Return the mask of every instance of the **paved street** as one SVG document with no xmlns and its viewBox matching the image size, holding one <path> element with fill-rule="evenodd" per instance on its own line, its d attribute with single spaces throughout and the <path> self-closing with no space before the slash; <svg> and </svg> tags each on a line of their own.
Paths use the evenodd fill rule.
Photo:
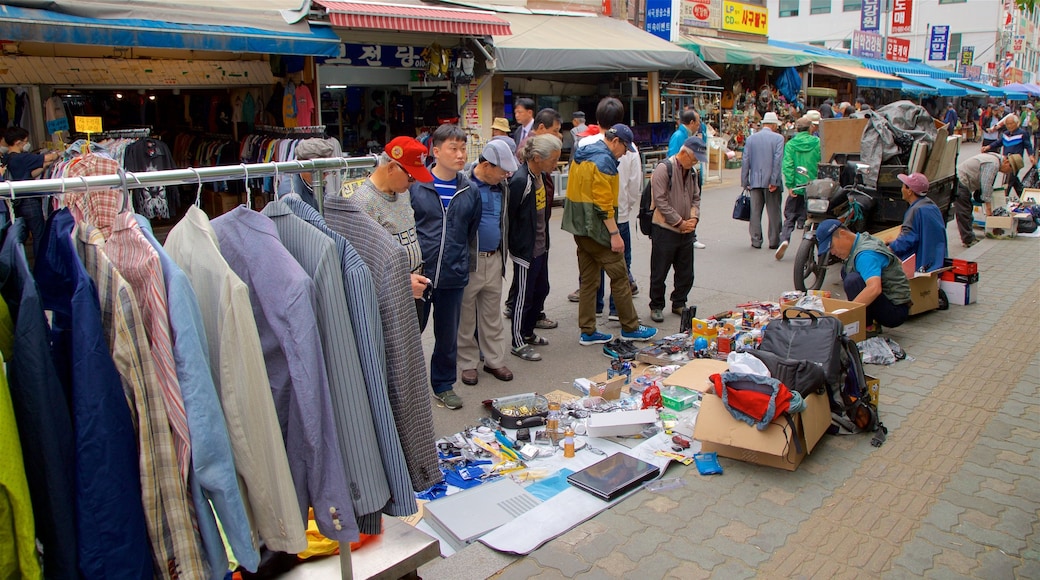
<svg viewBox="0 0 1040 580">
<path fill-rule="evenodd" d="M 667 476 L 682 476 L 686 486 L 659 494 L 642 491 L 522 558 L 496 553 L 479 544 L 419 569 L 423 578 L 668 578 L 831 577 L 1040 578 L 1040 450 L 1040 359 L 1034 338 L 1040 318 L 1040 242 L 1036 239 L 986 240 L 965 251 L 950 225 L 951 254 L 979 261 L 982 291 L 978 303 L 917 316 L 902 327 L 885 331 L 914 358 L 888 367 L 870 365 L 867 372 L 881 379 L 881 415 L 890 432 L 883 448 L 870 447 L 869 436 L 825 437 L 795 473 L 723 459 L 724 475 L 699 477 L 695 469 L 672 466 Z M 723 171 L 723 182 L 706 187 L 700 238 L 709 247 L 696 253 L 696 280 L 690 299 L 704 316 L 752 299 L 774 299 L 791 287 L 795 241 L 784 262 L 775 261 L 771 251 L 751 249 L 745 225 L 728 217 L 739 188 L 738 171 Z M 516 380 L 505 384 L 482 372 L 477 387 L 455 386 L 467 405 L 461 411 L 434 410 L 437 435 L 449 435 L 483 416 L 480 399 L 522 392 L 568 389 L 573 378 L 602 372 L 607 361 L 597 348 L 577 345 L 576 306 L 564 297 L 577 286 L 573 241 L 554 227 L 550 262 L 553 291 L 546 311 L 561 327 L 543 334 L 552 342 L 542 362 L 532 363 L 509 357 Z M 635 303 L 646 324 L 649 240 L 637 235 L 633 269 L 641 290 Z M 839 292 L 837 271 L 832 269 L 824 288 Z M 666 315 L 663 331 L 677 330 L 678 317 Z M 963 145 L 961 156 L 975 154 L 977 145 Z M 619 327 L 602 319 L 602 327 L 612 333 Z"/>
</svg>

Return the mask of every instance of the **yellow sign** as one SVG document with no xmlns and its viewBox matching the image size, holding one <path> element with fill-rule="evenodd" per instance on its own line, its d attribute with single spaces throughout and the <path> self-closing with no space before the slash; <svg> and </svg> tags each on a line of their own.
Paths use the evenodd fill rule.
<svg viewBox="0 0 1040 580">
<path fill-rule="evenodd" d="M 768 35 L 768 9 L 765 7 L 724 0 L 723 5 L 723 16 L 722 29 L 761 35 Z"/>
<path fill-rule="evenodd" d="M 75 116 L 74 118 L 75 130 L 80 133 L 94 134 L 102 132 L 102 117 L 95 117 Z"/>
</svg>

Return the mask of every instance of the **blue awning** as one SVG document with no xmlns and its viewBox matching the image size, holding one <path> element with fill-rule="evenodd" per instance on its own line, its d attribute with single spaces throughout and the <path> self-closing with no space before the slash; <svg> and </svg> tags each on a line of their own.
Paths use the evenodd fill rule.
<svg viewBox="0 0 1040 580">
<path fill-rule="evenodd" d="M 299 31 L 277 31 L 235 26 L 188 24 L 136 19 L 105 19 L 82 17 L 44 10 L 0 5 L 0 39 L 33 42 L 96 45 L 122 47 L 137 47 L 272 54 L 283 55 L 338 56 L 341 41 L 330 27 L 314 26 Z"/>
<path fill-rule="evenodd" d="M 908 62 L 900 62 L 876 59 L 861 58 L 863 66 L 881 72 L 893 75 L 908 74 L 924 75 L 936 79 L 946 79 L 958 77 L 958 73 L 937 68 L 926 65 L 920 61 L 911 60 Z"/>
<path fill-rule="evenodd" d="M 925 75 L 901 73 L 896 72 L 896 76 L 923 86 L 915 86 L 910 83 L 903 83 L 902 90 L 912 94 L 928 94 L 937 95 L 945 97 L 956 97 L 967 96 L 968 92 L 965 88 L 959 87 Z"/>
<path fill-rule="evenodd" d="M 948 82 L 955 85 L 960 86 L 980 92 L 992 97 L 1003 98 L 1007 92 L 1002 88 L 976 82 L 963 78 L 951 78 Z"/>
</svg>

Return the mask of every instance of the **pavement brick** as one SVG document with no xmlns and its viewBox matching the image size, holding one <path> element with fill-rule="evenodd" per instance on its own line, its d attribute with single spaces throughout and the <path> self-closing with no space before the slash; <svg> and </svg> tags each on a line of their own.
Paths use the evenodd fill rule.
<svg viewBox="0 0 1040 580">
<path fill-rule="evenodd" d="M 700 568 L 714 572 L 715 568 L 724 564 L 727 560 L 726 556 L 716 551 L 710 546 L 702 542 L 694 543 L 689 546 L 685 547 L 674 545 L 671 542 L 663 548 L 670 553 L 686 560 L 697 564 Z"/>
<path fill-rule="evenodd" d="M 952 503 L 944 499 L 940 499 L 932 505 L 928 514 L 923 518 L 922 522 L 927 525 L 935 526 L 936 529 L 948 532 L 959 523 L 961 514 L 965 512 L 967 508 Z"/>
<path fill-rule="evenodd" d="M 959 552 L 948 550 L 944 550 L 934 557 L 935 570 L 939 570 L 944 569 L 948 571 L 966 576 L 972 576 L 972 570 L 978 566 L 978 561 L 974 558 L 966 556 Z"/>
<path fill-rule="evenodd" d="M 624 554 L 633 561 L 637 562 L 648 555 L 653 553 L 659 549 L 662 545 L 666 545 L 671 536 L 671 531 L 657 528 L 650 528 L 643 533 L 629 539 L 626 543 L 618 547 L 618 551 Z"/>
<path fill-rule="evenodd" d="M 724 578 L 728 580 L 741 580 L 753 578 L 756 576 L 755 570 L 742 563 L 731 560 L 713 569 L 713 577 L 720 578 Z"/>
<path fill-rule="evenodd" d="M 664 577 L 667 580 L 706 580 L 712 577 L 711 571 L 700 568 L 696 563 L 684 562 L 666 573 Z"/>
<path fill-rule="evenodd" d="M 554 542 L 545 545 L 531 553 L 530 556 L 543 568 L 556 570 L 564 576 L 569 578 L 590 568 L 591 564 L 578 557 L 567 549 L 561 549 L 562 545 Z"/>
<path fill-rule="evenodd" d="M 540 567 L 536 561 L 532 559 L 522 559 L 493 576 L 494 580 L 525 580 L 536 577 L 541 578 L 547 571 Z M 562 577 L 557 571 L 557 576 Z"/>
<path fill-rule="evenodd" d="M 1021 561 L 1021 559 L 1007 554 L 998 549 L 990 549 L 982 553 L 978 558 L 978 567 L 974 570 L 974 574 L 978 577 L 983 578 L 1026 578 L 1023 576 L 1015 576 L 1015 569 Z"/>
<path fill-rule="evenodd" d="M 626 541 L 627 537 L 622 537 L 611 531 L 604 532 L 590 536 L 586 541 L 574 546 L 573 553 L 579 556 L 586 562 L 595 563 L 607 556 Z"/>
<path fill-rule="evenodd" d="M 769 555 L 753 544 L 737 541 L 721 536 L 716 536 L 704 542 L 707 546 L 724 555 L 744 563 L 754 568 L 759 564 L 767 559 Z"/>
<path fill-rule="evenodd" d="M 916 540 L 907 544 L 899 555 L 893 560 L 892 575 L 896 577 L 905 577 L 910 576 L 919 577 L 923 575 L 934 566 L 934 559 L 942 550 L 928 542 L 921 540 Z"/>
</svg>

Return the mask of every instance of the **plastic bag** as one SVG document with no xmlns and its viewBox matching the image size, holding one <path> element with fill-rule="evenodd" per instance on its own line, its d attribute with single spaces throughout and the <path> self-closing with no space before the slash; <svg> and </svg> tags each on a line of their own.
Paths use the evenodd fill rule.
<svg viewBox="0 0 1040 580">
<path fill-rule="evenodd" d="M 825 312 L 826 311 L 823 305 L 822 300 L 819 296 L 811 295 L 805 295 L 796 302 L 795 307 L 810 310 L 821 312 Z"/>
<path fill-rule="evenodd" d="M 768 377 L 772 376 L 765 364 L 758 358 L 745 352 L 730 352 L 727 358 L 727 363 L 731 372 L 760 375 Z"/>
<path fill-rule="evenodd" d="M 859 343 L 858 344 L 861 354 L 864 363 L 869 364 L 890 365 L 895 363 L 897 358 L 892 349 L 884 338 L 875 336 Z"/>
<path fill-rule="evenodd" d="M 648 386 L 643 392 L 642 397 L 642 405 L 643 409 L 655 408 L 659 409 L 663 407 L 663 400 L 661 395 L 659 386 L 655 385 Z"/>
</svg>

